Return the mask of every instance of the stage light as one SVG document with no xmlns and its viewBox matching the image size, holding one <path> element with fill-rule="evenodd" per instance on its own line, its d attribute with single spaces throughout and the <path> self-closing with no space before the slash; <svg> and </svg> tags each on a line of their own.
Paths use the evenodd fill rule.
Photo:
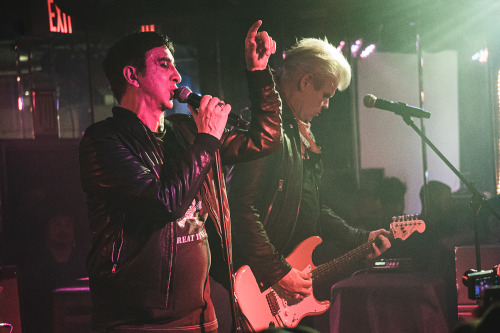
<svg viewBox="0 0 500 333">
<path fill-rule="evenodd" d="M 374 52 L 376 48 L 376 46 L 375 44 L 371 44 L 368 46 L 361 52 L 360 57 L 361 58 L 366 58 Z"/>
<path fill-rule="evenodd" d="M 351 54 L 353 58 L 356 58 L 360 49 L 361 49 L 362 45 L 362 39 L 358 39 L 352 46 L 351 44 Z"/>
<path fill-rule="evenodd" d="M 337 50 L 340 52 L 342 52 L 342 50 L 345 45 L 345 41 L 341 41 L 337 47 Z"/>
<path fill-rule="evenodd" d="M 487 48 L 486 48 L 479 51 L 472 55 L 471 60 L 473 61 L 477 61 L 482 63 L 486 63 L 488 59 L 489 53 Z"/>
<path fill-rule="evenodd" d="M 479 58 L 479 62 L 484 63 L 486 63 L 488 61 L 488 57 L 489 53 L 487 48 L 485 48 L 483 52 L 481 54 Z"/>
</svg>

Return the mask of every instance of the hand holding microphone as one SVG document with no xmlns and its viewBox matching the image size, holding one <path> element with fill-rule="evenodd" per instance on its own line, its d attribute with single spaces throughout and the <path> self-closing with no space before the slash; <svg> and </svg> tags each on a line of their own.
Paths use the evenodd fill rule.
<svg viewBox="0 0 500 333">
<path fill-rule="evenodd" d="M 182 103 L 186 103 L 192 107 L 191 112 L 196 113 L 196 109 L 200 107 L 201 99 L 202 101 L 202 96 L 192 92 L 188 87 L 183 86 L 178 88 L 174 91 L 174 97 L 178 102 Z M 241 116 L 235 113 L 230 112 L 228 115 L 227 122 L 230 125 L 238 128 L 247 129 L 249 125 L 249 123 L 241 118 Z"/>
<path fill-rule="evenodd" d="M 224 131 L 231 108 L 230 104 L 226 104 L 218 98 L 208 95 L 200 96 L 191 92 L 190 88 L 184 87 L 180 87 L 174 91 L 174 98 L 183 103 L 187 103 L 193 117 L 197 125 L 199 133 L 206 133 L 212 135 L 218 139 L 220 139 Z"/>
</svg>

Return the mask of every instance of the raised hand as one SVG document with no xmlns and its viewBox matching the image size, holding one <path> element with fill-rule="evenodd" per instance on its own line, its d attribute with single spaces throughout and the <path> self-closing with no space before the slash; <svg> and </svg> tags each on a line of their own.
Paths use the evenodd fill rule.
<svg viewBox="0 0 500 333">
<path fill-rule="evenodd" d="M 245 52 L 246 66 L 248 71 L 264 70 L 267 66 L 270 55 L 276 53 L 276 42 L 270 37 L 266 31 L 257 32 L 263 21 L 259 20 L 252 25 L 247 34 L 245 41 Z"/>
</svg>

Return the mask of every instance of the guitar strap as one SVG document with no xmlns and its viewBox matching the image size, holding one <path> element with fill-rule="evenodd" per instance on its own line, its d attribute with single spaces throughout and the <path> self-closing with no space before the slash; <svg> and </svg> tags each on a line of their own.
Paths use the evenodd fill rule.
<svg viewBox="0 0 500 333">
<path fill-rule="evenodd" d="M 246 322 L 237 302 L 234 290 L 234 271 L 232 257 L 232 246 L 231 235 L 230 214 L 226 190 L 220 157 L 220 152 L 217 150 L 215 157 L 216 168 L 217 172 L 213 174 L 216 178 L 219 200 L 219 214 L 221 222 L 221 226 L 222 246 L 223 246 L 228 267 L 230 287 L 229 293 L 230 293 L 231 312 L 232 312 L 233 323 L 232 332 L 244 332 L 243 327 L 249 327 L 244 323 Z"/>
</svg>

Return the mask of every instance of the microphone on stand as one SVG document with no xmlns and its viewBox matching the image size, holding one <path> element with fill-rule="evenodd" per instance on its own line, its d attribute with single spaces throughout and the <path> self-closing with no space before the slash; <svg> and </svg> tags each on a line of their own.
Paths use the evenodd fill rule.
<svg viewBox="0 0 500 333">
<path fill-rule="evenodd" d="M 189 87 L 182 86 L 174 90 L 174 97 L 178 102 L 182 103 L 186 103 L 197 109 L 200 105 L 200 103 L 202 96 L 192 92 Z M 227 121 L 230 125 L 238 128 L 247 129 L 250 123 L 240 117 L 237 113 L 230 112 L 228 116 L 228 120 Z"/>
<path fill-rule="evenodd" d="M 398 115 L 405 116 L 420 118 L 430 118 L 431 113 L 420 108 L 408 105 L 400 102 L 396 102 L 380 99 L 371 94 L 364 95 L 363 102 L 364 106 L 368 108 L 373 108 L 373 107 L 384 110 L 392 112 Z"/>
</svg>

